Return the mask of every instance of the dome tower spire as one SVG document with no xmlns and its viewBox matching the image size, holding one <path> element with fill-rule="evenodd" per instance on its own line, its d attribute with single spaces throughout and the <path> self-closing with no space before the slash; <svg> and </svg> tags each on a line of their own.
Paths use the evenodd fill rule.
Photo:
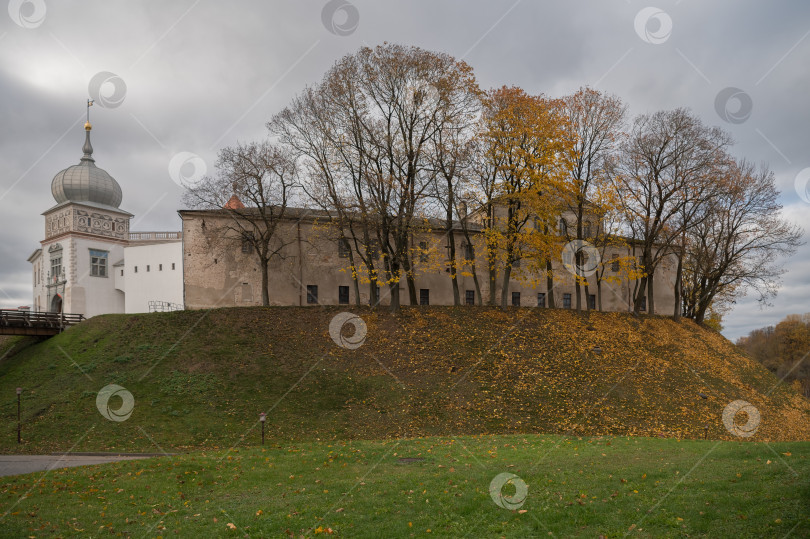
<svg viewBox="0 0 810 539">
<path fill-rule="evenodd" d="M 87 99 L 87 120 L 85 124 L 86 135 L 86 139 L 82 149 L 83 149 L 84 154 L 80 161 L 86 161 L 94 164 L 94 160 L 92 157 L 93 149 L 90 140 L 90 131 L 92 130 L 92 126 L 89 120 L 89 108 L 94 104 L 94 100 Z"/>
</svg>

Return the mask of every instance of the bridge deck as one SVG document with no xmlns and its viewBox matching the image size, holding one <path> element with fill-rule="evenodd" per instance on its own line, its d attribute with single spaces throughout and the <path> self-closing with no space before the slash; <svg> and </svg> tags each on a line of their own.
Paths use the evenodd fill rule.
<svg viewBox="0 0 810 539">
<path fill-rule="evenodd" d="M 17 310 L 0 310 L 0 335 L 14 335 L 47 336 L 56 335 L 71 326 L 77 324 L 85 319 L 82 314 L 73 314 Z"/>
</svg>

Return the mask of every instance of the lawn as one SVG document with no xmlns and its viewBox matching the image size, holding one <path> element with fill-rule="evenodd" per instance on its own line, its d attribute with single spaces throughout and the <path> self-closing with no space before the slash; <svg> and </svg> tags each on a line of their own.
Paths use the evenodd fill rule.
<svg viewBox="0 0 810 539">
<path fill-rule="evenodd" d="M 4 537 L 99 536 L 166 537 L 291 537 L 325 535 L 348 537 L 600 537 L 697 537 L 810 537 L 810 442 L 765 443 L 620 437 L 571 438 L 552 435 L 487 435 L 376 441 L 286 442 L 153 459 L 0 478 L 0 532 Z M 503 472 L 517 476 L 500 491 L 513 510 L 498 507 L 490 494 L 490 482 Z M 528 487 L 523 505 L 518 503 L 520 480 Z"/>
</svg>

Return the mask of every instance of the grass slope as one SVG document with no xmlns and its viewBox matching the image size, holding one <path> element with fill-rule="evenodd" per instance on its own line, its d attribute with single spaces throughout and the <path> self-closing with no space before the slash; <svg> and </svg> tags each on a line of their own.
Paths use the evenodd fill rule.
<svg viewBox="0 0 810 539">
<path fill-rule="evenodd" d="M 404 308 L 400 315 L 353 308 L 367 323 L 366 343 L 354 351 L 338 347 L 329 336 L 329 321 L 344 308 L 240 308 L 133 315 L 101 315 L 44 342 L 5 340 L 0 356 L 16 345 L 0 362 L 0 452 L 87 451 L 91 450 L 144 451 L 226 448 L 259 443 L 258 413 L 268 411 L 267 436 L 279 440 L 383 439 L 438 435 L 548 433 L 579 435 L 632 435 L 733 440 L 720 418 L 725 406 L 738 398 L 751 402 L 762 416 L 754 441 L 810 440 L 810 404 L 718 334 L 687 321 L 679 323 L 660 317 L 635 318 L 625 313 L 581 313 L 553 309 Z M 128 421 L 107 421 L 96 409 L 96 393 L 110 383 L 125 387 L 134 397 L 134 410 Z M 16 445 L 16 402 L 14 387 L 23 387 L 23 446 Z"/>
<path fill-rule="evenodd" d="M 613 437 L 574 439 L 550 435 L 507 435 L 374 441 L 303 442 L 229 451 L 194 453 L 174 457 L 61 470 L 0 479 L 0 537 L 311 537 L 331 535 L 342 537 L 666 537 L 810 537 L 810 443 L 752 443 Z M 489 496 L 490 481 L 503 472 L 515 474 L 529 489 L 519 510 L 500 509 Z M 515 486 L 505 485 L 502 495 L 515 494 Z"/>
</svg>

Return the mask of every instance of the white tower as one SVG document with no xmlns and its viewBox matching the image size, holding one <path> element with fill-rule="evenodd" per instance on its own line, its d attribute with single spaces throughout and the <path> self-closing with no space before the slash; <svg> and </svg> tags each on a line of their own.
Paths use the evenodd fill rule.
<svg viewBox="0 0 810 539">
<path fill-rule="evenodd" d="M 42 247 L 29 257 L 33 270 L 34 310 L 83 314 L 88 317 L 104 313 L 123 313 L 125 308 L 124 292 L 116 288 L 112 267 L 124 258 L 124 248 L 129 242 L 129 225 L 133 215 L 119 208 L 122 200 L 122 189 L 113 177 L 95 165 L 90 139 L 91 123 L 85 123 L 86 137 L 80 162 L 57 173 L 52 182 L 51 190 L 57 204 L 43 213 L 45 217 L 45 239 L 40 242 Z"/>
</svg>

